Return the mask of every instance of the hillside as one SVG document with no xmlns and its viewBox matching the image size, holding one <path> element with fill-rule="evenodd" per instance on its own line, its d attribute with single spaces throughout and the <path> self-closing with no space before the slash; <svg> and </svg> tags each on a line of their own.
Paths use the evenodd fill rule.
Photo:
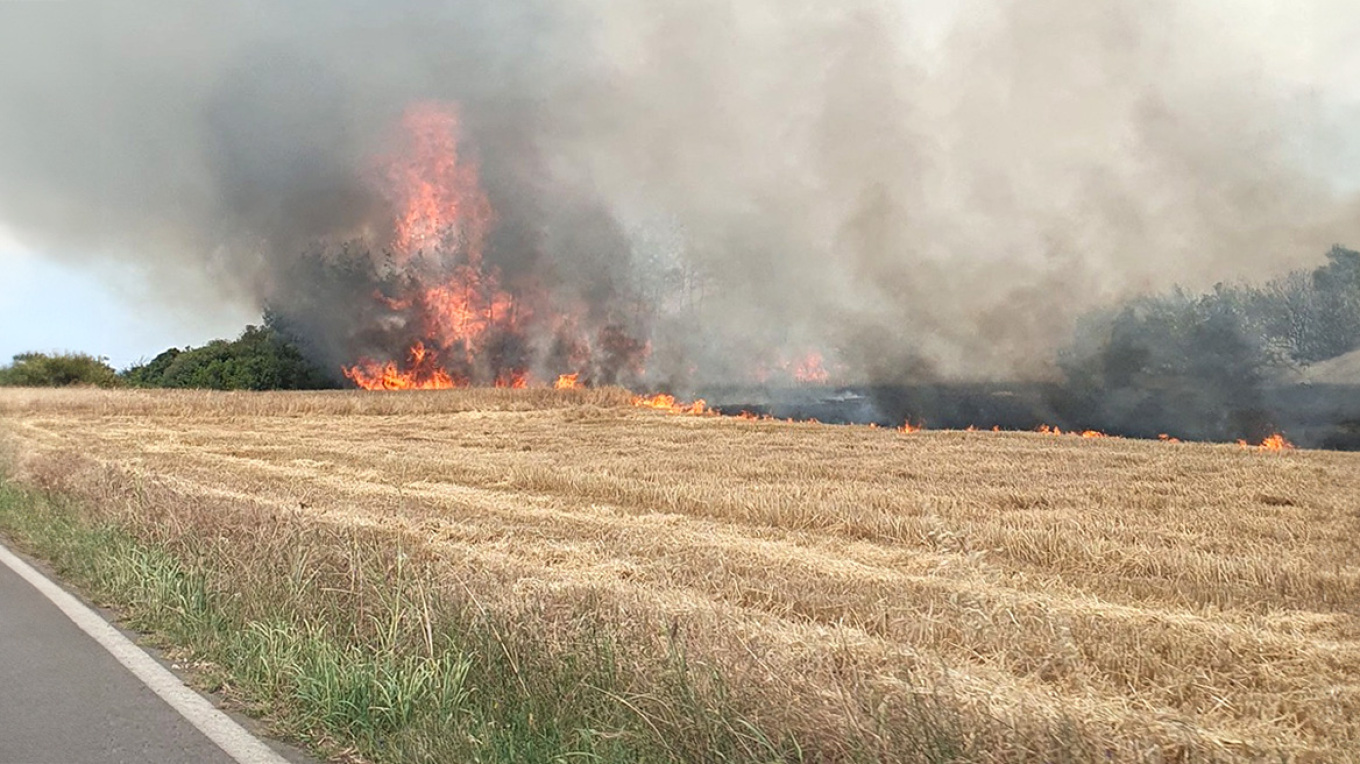
<svg viewBox="0 0 1360 764">
<path fill-rule="evenodd" d="M 292 524 L 378 533 L 427 560 L 451 592 L 568 642 L 585 610 L 624 642 L 665 648 L 680 639 L 692 661 L 719 671 L 736 700 L 774 728 L 799 734 L 813 757 L 840 758 L 869 746 L 880 760 L 894 760 L 908 719 L 937 703 L 962 724 L 988 729 L 995 760 L 1037 760 L 1056 738 L 1074 738 L 1085 752 L 1115 761 L 1238 760 L 1278 752 L 1310 761 L 1345 761 L 1360 742 L 1360 455 L 1015 433 L 917 432 L 671 414 L 634 408 L 616 391 L 455 391 L 420 394 L 309 393 L 267 394 L 0 390 L 0 442 L 20 480 L 90 499 L 113 518 L 136 511 L 177 532 L 214 534 L 249 547 L 251 535 Z"/>
</svg>

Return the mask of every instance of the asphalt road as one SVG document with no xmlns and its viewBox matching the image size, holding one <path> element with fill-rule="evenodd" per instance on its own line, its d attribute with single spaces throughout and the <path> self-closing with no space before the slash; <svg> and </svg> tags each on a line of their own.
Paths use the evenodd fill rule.
<svg viewBox="0 0 1360 764">
<path fill-rule="evenodd" d="M 227 764 L 236 761 L 133 673 L 43 594 L 4 563 L 0 565 L 0 764 L 56 763 L 101 764 L 136 762 Z M 306 761 L 296 752 L 272 746 L 290 761 Z"/>
</svg>

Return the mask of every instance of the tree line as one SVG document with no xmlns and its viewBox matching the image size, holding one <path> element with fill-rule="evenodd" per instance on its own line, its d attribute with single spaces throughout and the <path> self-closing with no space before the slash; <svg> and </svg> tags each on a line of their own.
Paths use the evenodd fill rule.
<svg viewBox="0 0 1360 764">
<path fill-rule="evenodd" d="M 120 372 L 109 366 L 106 358 L 80 353 L 25 353 L 15 356 L 10 366 L 0 368 L 0 386 L 58 386 L 81 385 L 105 387 L 190 388 L 224 390 L 291 390 L 336 388 L 337 380 L 303 355 L 295 343 L 273 328 L 251 325 L 235 340 L 214 340 L 199 348 L 169 348 L 149 361 L 136 364 Z"/>
<path fill-rule="evenodd" d="M 1261 285 L 1221 285 L 1199 295 L 1177 289 L 1083 316 L 1070 343 L 1058 354 L 1065 392 L 1075 406 L 1088 408 L 1100 420 L 1128 432 L 1158 429 L 1167 420 L 1180 422 L 1209 418 L 1203 436 L 1244 429 L 1234 418 L 1251 417 L 1262 387 L 1280 372 L 1331 358 L 1360 348 L 1360 252 L 1336 246 L 1327 254 L 1325 263 L 1312 271 L 1297 271 Z M 118 373 L 104 359 L 86 354 L 22 353 L 0 371 L 0 385 L 47 386 L 82 385 L 219 389 L 224 390 L 316 389 L 339 387 L 341 380 L 308 357 L 277 317 L 268 314 L 263 326 L 248 326 L 236 340 L 215 340 L 200 348 L 170 349 Z"/>
<path fill-rule="evenodd" d="M 1266 398 L 1267 388 L 1290 378 L 1288 372 L 1360 349 L 1360 252 L 1336 246 L 1327 255 L 1325 264 L 1311 271 L 1297 271 L 1261 285 L 1219 285 L 1207 293 L 1193 294 L 1179 289 L 1085 316 L 1059 360 L 1070 405 L 1086 418 L 1127 434 L 1152 435 L 1171 429 L 1190 437 L 1217 439 L 1268 430 L 1274 425 Z"/>
</svg>

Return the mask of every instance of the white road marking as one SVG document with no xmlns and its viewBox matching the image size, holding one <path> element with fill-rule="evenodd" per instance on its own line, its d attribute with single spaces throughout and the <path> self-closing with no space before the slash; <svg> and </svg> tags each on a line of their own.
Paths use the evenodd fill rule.
<svg viewBox="0 0 1360 764">
<path fill-rule="evenodd" d="M 29 583 L 55 605 L 77 626 L 102 646 L 128 670 L 233 759 L 242 764 L 287 764 L 287 761 L 189 687 L 96 613 L 0 544 L 0 561 Z"/>
</svg>

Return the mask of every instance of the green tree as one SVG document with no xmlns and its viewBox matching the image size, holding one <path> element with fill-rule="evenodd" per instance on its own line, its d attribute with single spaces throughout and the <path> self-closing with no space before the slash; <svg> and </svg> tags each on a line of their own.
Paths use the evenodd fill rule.
<svg viewBox="0 0 1360 764">
<path fill-rule="evenodd" d="M 274 330 L 266 327 L 249 326 L 235 341 L 215 340 L 200 348 L 169 349 L 148 362 L 128 369 L 123 376 L 131 384 L 148 387 L 198 388 L 236 390 L 322 389 L 336 387 L 336 382 L 303 356 L 296 346 Z"/>
<path fill-rule="evenodd" d="M 0 368 L 0 386 L 59 387 L 75 385 L 93 385 L 103 387 L 117 386 L 120 381 L 115 371 L 107 363 L 107 358 L 81 353 L 59 353 L 51 354 L 31 352 L 14 355 L 12 365 Z"/>
</svg>

